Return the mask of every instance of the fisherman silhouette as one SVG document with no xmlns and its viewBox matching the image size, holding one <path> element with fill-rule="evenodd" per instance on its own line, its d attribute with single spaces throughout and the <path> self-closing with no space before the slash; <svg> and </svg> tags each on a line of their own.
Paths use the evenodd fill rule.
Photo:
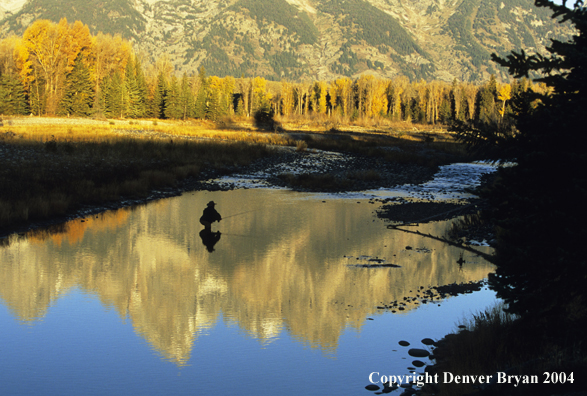
<svg viewBox="0 0 587 396">
<path fill-rule="evenodd" d="M 200 219 L 200 223 L 205 227 L 199 234 L 203 244 L 204 244 L 209 252 L 214 252 L 214 245 L 220 240 L 221 234 L 220 232 L 211 232 L 211 224 L 216 221 L 220 222 L 222 218 L 220 214 L 216 211 L 214 202 L 210 201 L 207 205 L 203 212 L 203 214 Z"/>
<path fill-rule="evenodd" d="M 215 203 L 211 200 L 207 205 L 203 212 L 203 214 L 200 219 L 200 223 L 204 226 L 206 231 L 211 232 L 211 224 L 216 221 L 221 221 L 221 215 L 217 212 L 215 208 L 214 209 Z"/>
<path fill-rule="evenodd" d="M 221 234 L 218 230 L 218 232 L 210 232 L 212 231 L 206 229 L 202 229 L 199 234 L 203 244 L 205 245 L 209 253 L 214 252 L 214 245 L 220 240 Z"/>
</svg>

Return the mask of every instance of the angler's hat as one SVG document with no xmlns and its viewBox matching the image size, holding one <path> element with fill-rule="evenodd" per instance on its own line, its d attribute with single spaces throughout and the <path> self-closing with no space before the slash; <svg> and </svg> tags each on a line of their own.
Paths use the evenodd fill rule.
<svg viewBox="0 0 587 396">
<path fill-rule="evenodd" d="M 214 201 L 210 201 L 207 205 L 208 207 L 212 207 L 215 206 L 215 202 Z"/>
</svg>

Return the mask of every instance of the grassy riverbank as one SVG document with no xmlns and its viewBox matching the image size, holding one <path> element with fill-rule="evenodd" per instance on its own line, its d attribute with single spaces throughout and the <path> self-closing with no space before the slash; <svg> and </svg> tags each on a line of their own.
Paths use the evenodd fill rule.
<svg viewBox="0 0 587 396">
<path fill-rule="evenodd" d="M 44 219 L 69 213 L 80 205 L 96 205 L 125 198 L 145 198 L 152 190 L 173 186 L 187 178 L 199 178 L 202 171 L 228 172 L 275 153 L 269 146 L 293 146 L 300 152 L 315 149 L 341 151 L 380 158 L 385 161 L 417 164 L 431 167 L 466 157 L 465 149 L 450 136 L 442 131 L 419 132 L 403 130 L 416 127 L 405 126 L 397 131 L 356 126 L 347 130 L 334 130 L 327 125 L 298 130 L 284 130 L 280 133 L 258 130 L 250 123 L 228 120 L 215 124 L 208 122 L 172 122 L 153 120 L 102 120 L 22 117 L 3 121 L 0 130 L 0 229 L 24 222 Z M 296 128 L 290 122 L 285 128 Z M 377 175 L 368 174 L 370 178 L 377 179 Z"/>
<path fill-rule="evenodd" d="M 265 144 L 235 140 L 231 141 L 197 140 L 171 136 L 134 134 L 129 136 L 108 126 L 15 126 L 1 128 L 0 135 L 0 227 L 6 227 L 31 220 L 37 220 L 67 213 L 81 204 L 98 204 L 117 200 L 123 197 L 144 198 L 154 189 L 173 186 L 180 180 L 190 177 L 198 177 L 203 169 L 215 170 L 221 173 L 248 164 L 257 159 L 272 154 Z"/>
</svg>

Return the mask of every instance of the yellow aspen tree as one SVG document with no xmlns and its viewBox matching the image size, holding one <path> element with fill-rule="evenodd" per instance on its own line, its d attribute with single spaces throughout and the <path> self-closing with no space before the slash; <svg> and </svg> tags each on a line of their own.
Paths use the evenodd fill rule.
<svg viewBox="0 0 587 396">
<path fill-rule="evenodd" d="M 402 116 L 402 97 L 404 92 L 409 84 L 409 79 L 405 76 L 400 76 L 393 79 L 389 85 L 388 92 L 388 96 L 390 104 L 390 110 L 392 119 L 397 120 L 401 120 Z"/>
<path fill-rule="evenodd" d="M 22 82 L 27 90 L 30 84 L 34 79 L 33 67 L 32 66 L 33 62 L 30 57 L 27 49 L 22 38 L 16 42 L 13 54 L 15 61 L 18 73 Z"/>
<path fill-rule="evenodd" d="M 374 82 L 371 108 L 372 116 L 378 116 L 386 114 L 388 105 L 388 99 L 387 94 L 389 83 L 387 80 L 378 79 Z"/>
<path fill-rule="evenodd" d="M 511 85 L 507 83 L 501 86 L 498 91 L 498 98 L 502 103 L 502 107 L 499 111 L 500 114 L 503 119 L 505 112 L 505 106 L 507 101 L 511 99 Z"/>
<path fill-rule="evenodd" d="M 17 66 L 17 57 L 15 52 L 17 47 L 21 41 L 17 36 L 11 36 L 5 39 L 0 39 L 0 75 L 18 75 L 19 70 Z"/>
<path fill-rule="evenodd" d="M 281 85 L 281 103 L 282 101 L 281 111 L 284 116 L 290 116 L 293 112 L 295 104 L 294 91 L 293 85 L 290 83 L 282 80 Z"/>
<path fill-rule="evenodd" d="M 328 92 L 330 96 L 330 104 L 331 108 L 334 113 L 337 111 L 338 105 L 337 103 L 338 99 L 338 93 L 336 85 L 333 81 L 328 86 Z"/>
<path fill-rule="evenodd" d="M 271 94 L 267 92 L 267 83 L 265 79 L 261 77 L 254 77 L 252 84 L 252 95 L 251 112 L 254 112 L 260 108 L 268 107 L 272 96 Z"/>
<path fill-rule="evenodd" d="M 303 103 L 303 89 L 301 84 L 297 83 L 293 84 L 292 88 L 294 93 L 295 107 L 294 113 L 298 115 L 302 115 Z"/>
<path fill-rule="evenodd" d="M 325 81 L 319 81 L 315 83 L 314 88 L 315 102 L 316 106 L 314 109 L 314 111 L 320 114 L 325 114 L 327 109 L 327 101 L 328 87 Z"/>
<path fill-rule="evenodd" d="M 466 111 L 467 109 L 467 119 L 472 120 L 475 116 L 475 105 L 478 88 L 477 86 L 469 83 L 463 85 L 463 93 L 467 106 Z"/>
<path fill-rule="evenodd" d="M 439 107 L 442 99 L 443 93 L 443 87 L 441 82 L 437 81 L 433 81 L 427 84 L 427 121 L 430 123 L 435 124 L 438 120 Z"/>
<path fill-rule="evenodd" d="M 72 69 L 78 55 L 82 55 L 86 66 L 89 66 L 89 61 L 88 56 L 91 52 L 93 41 L 88 26 L 83 24 L 81 21 L 75 21 L 70 27 L 68 34 L 71 40 L 70 49 L 69 65 Z"/>
<path fill-rule="evenodd" d="M 113 74 L 117 71 L 122 74 L 125 71 L 127 62 L 131 55 L 132 51 L 130 43 L 125 40 L 119 35 L 112 36 L 99 33 L 92 38 L 92 45 L 91 50 L 88 55 L 90 67 L 90 72 L 95 85 L 96 99 L 98 98 L 102 82 L 105 77 Z M 154 78 L 151 79 L 156 81 L 156 75 L 153 71 Z"/>
<path fill-rule="evenodd" d="M 343 111 L 343 116 L 348 116 L 351 114 L 352 98 L 353 94 L 352 89 L 352 81 L 348 78 L 340 78 L 335 81 L 336 89 L 338 95 L 337 95 L 340 99 L 341 104 Z"/>
<path fill-rule="evenodd" d="M 72 70 L 75 60 L 80 52 L 90 45 L 91 41 L 85 39 L 90 37 L 88 28 L 78 24 L 75 31 L 75 36 L 72 36 L 72 27 L 64 17 L 58 24 L 45 20 L 37 21 L 26 30 L 23 36 L 23 40 L 26 51 L 23 55 L 25 62 L 31 57 L 33 70 L 43 77 L 46 106 L 45 110 L 46 114 L 55 114 L 66 75 Z"/>
<path fill-rule="evenodd" d="M 464 94 L 463 93 L 463 89 L 460 83 L 455 79 L 453 82 L 450 93 L 451 94 L 452 104 L 453 115 L 454 119 L 460 120 L 462 116 L 461 113 L 461 106 L 463 99 Z"/>
<path fill-rule="evenodd" d="M 373 94 L 372 87 L 374 78 L 372 75 L 368 75 L 362 74 L 356 82 L 357 95 L 358 101 L 358 105 L 359 117 L 371 117 L 371 113 L 372 95 Z"/>
</svg>

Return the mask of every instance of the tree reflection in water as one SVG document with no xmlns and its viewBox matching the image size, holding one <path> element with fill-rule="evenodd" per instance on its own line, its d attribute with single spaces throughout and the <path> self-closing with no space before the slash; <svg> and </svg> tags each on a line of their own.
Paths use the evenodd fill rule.
<svg viewBox="0 0 587 396">
<path fill-rule="evenodd" d="M 390 231 L 382 221 L 374 220 L 373 206 L 342 199 L 326 201 L 297 193 L 266 190 L 235 190 L 226 192 L 202 192 L 117 211 L 69 222 L 62 233 L 16 237 L 0 250 L 0 297 L 19 321 L 30 322 L 45 315 L 50 304 L 69 289 L 76 287 L 96 294 L 104 304 L 114 307 L 121 317 L 129 317 L 136 331 L 166 358 L 181 366 L 188 361 L 195 341 L 201 332 L 212 327 L 221 315 L 263 343 L 273 339 L 286 329 L 291 336 L 315 348 L 334 352 L 345 328 L 361 329 L 367 316 L 375 314 L 380 303 L 400 300 L 419 288 L 483 280 L 494 267 L 484 258 L 491 250 L 473 251 L 449 244 L 442 238 L 450 224 L 446 222 L 423 224 L 415 230 Z M 201 234 L 199 219 L 202 207 L 213 198 L 228 216 L 218 225 L 220 231 Z M 354 265 L 361 256 L 381 258 L 400 267 L 362 268 Z M 231 217 L 228 208 L 234 208 L 237 202 L 241 215 Z M 417 307 L 416 303 L 405 305 L 408 311 Z M 459 266 L 456 262 L 464 257 L 465 265 Z"/>
</svg>

